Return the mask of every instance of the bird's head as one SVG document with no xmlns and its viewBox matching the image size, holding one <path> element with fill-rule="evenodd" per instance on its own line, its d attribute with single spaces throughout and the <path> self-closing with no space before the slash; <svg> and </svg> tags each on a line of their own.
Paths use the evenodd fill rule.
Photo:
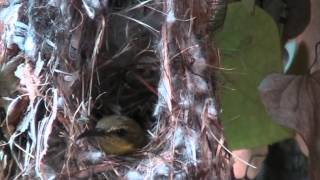
<svg viewBox="0 0 320 180">
<path fill-rule="evenodd" d="M 95 129 L 87 131 L 80 135 L 79 138 L 86 137 L 94 137 L 103 151 L 107 154 L 121 155 L 131 153 L 135 151 L 145 145 L 146 141 L 146 133 L 137 122 L 132 119 L 125 116 L 111 115 L 112 116 L 107 116 L 98 121 L 97 125 L 96 125 Z"/>
</svg>

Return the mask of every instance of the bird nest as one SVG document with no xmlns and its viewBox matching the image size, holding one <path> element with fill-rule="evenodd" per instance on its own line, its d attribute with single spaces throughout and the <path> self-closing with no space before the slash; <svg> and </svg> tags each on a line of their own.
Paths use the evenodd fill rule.
<svg viewBox="0 0 320 180">
<path fill-rule="evenodd" d="M 0 179 L 32 179 L 36 178 L 49 179 L 116 179 L 120 178 L 135 179 L 216 179 L 221 180 L 230 178 L 229 158 L 224 145 L 223 132 L 218 120 L 219 103 L 216 94 L 217 89 L 214 72 L 220 69 L 218 52 L 213 48 L 208 33 L 220 23 L 217 11 L 225 10 L 225 1 L 201 0 L 188 1 L 172 0 L 166 1 L 158 0 L 132 1 L 101 0 L 61 1 L 50 0 L 44 1 L 9 1 L 2 2 L 0 11 L 1 55 L 0 93 L 3 98 L 0 102 L 3 108 L 0 159 Z M 88 129 L 92 129 L 100 118 L 114 114 L 131 117 L 145 130 L 148 137 L 147 145 L 131 154 L 119 156 L 104 154 L 94 140 L 86 139 L 78 139 L 79 135 Z"/>
</svg>

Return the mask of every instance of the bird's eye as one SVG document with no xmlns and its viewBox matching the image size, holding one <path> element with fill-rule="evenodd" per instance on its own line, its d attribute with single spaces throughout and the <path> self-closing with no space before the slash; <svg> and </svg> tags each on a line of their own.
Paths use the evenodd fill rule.
<svg viewBox="0 0 320 180">
<path fill-rule="evenodd" d="M 118 129 L 112 132 L 114 133 L 114 134 L 119 137 L 123 137 L 127 136 L 128 132 L 127 130 L 123 129 Z"/>
</svg>

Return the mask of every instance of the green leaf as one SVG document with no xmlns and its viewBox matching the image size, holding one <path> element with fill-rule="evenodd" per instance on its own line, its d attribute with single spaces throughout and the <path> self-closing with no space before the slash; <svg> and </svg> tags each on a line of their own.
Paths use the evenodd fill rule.
<svg viewBox="0 0 320 180">
<path fill-rule="evenodd" d="M 254 12 L 255 4 L 255 0 L 242 0 L 242 2 L 245 6 L 247 8 L 248 12 L 253 13 Z"/>
<path fill-rule="evenodd" d="M 274 123 L 267 114 L 261 101 L 257 89 L 261 81 L 269 74 L 275 72 L 281 72 L 281 61 L 282 63 L 279 33 L 277 28 L 271 17 L 266 14 L 261 8 L 255 6 L 255 12 L 251 13 L 247 11 L 246 6 L 243 2 L 229 4 L 226 19 L 223 30 L 214 36 L 215 46 L 220 48 L 222 52 L 222 63 L 225 70 L 221 70 L 220 77 L 224 82 L 221 88 L 222 94 L 221 98 L 222 110 L 221 118 L 224 128 L 228 144 L 231 149 L 244 148 L 250 148 L 270 144 L 292 136 L 292 132 Z"/>
</svg>

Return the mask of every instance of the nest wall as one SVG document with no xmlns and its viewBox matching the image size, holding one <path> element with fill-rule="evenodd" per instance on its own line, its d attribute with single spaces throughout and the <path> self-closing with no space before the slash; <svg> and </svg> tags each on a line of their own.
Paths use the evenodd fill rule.
<svg viewBox="0 0 320 180">
<path fill-rule="evenodd" d="M 229 155 L 226 151 L 222 128 L 218 120 L 219 100 L 215 93 L 217 89 L 215 72 L 219 70 L 219 54 L 210 41 L 209 34 L 222 24 L 226 5 L 225 1 L 198 0 L 188 1 L 173 0 L 119 1 L 108 0 L 56 1 L 34 1 L 8 1 L 1 8 L 1 56 L 2 76 L 17 84 L 7 90 L 0 89 L 1 95 L 11 97 L 12 101 L 1 102 L 5 113 L 2 123 L 2 139 L 5 144 L 1 150 L 0 179 L 32 179 L 38 177 L 45 179 L 179 179 L 230 179 Z M 80 141 L 76 138 L 87 129 L 91 129 L 102 116 L 120 113 L 134 119 L 148 132 L 149 143 L 136 153 L 125 156 L 112 156 L 103 154 L 94 141 L 86 140 Z"/>
</svg>

